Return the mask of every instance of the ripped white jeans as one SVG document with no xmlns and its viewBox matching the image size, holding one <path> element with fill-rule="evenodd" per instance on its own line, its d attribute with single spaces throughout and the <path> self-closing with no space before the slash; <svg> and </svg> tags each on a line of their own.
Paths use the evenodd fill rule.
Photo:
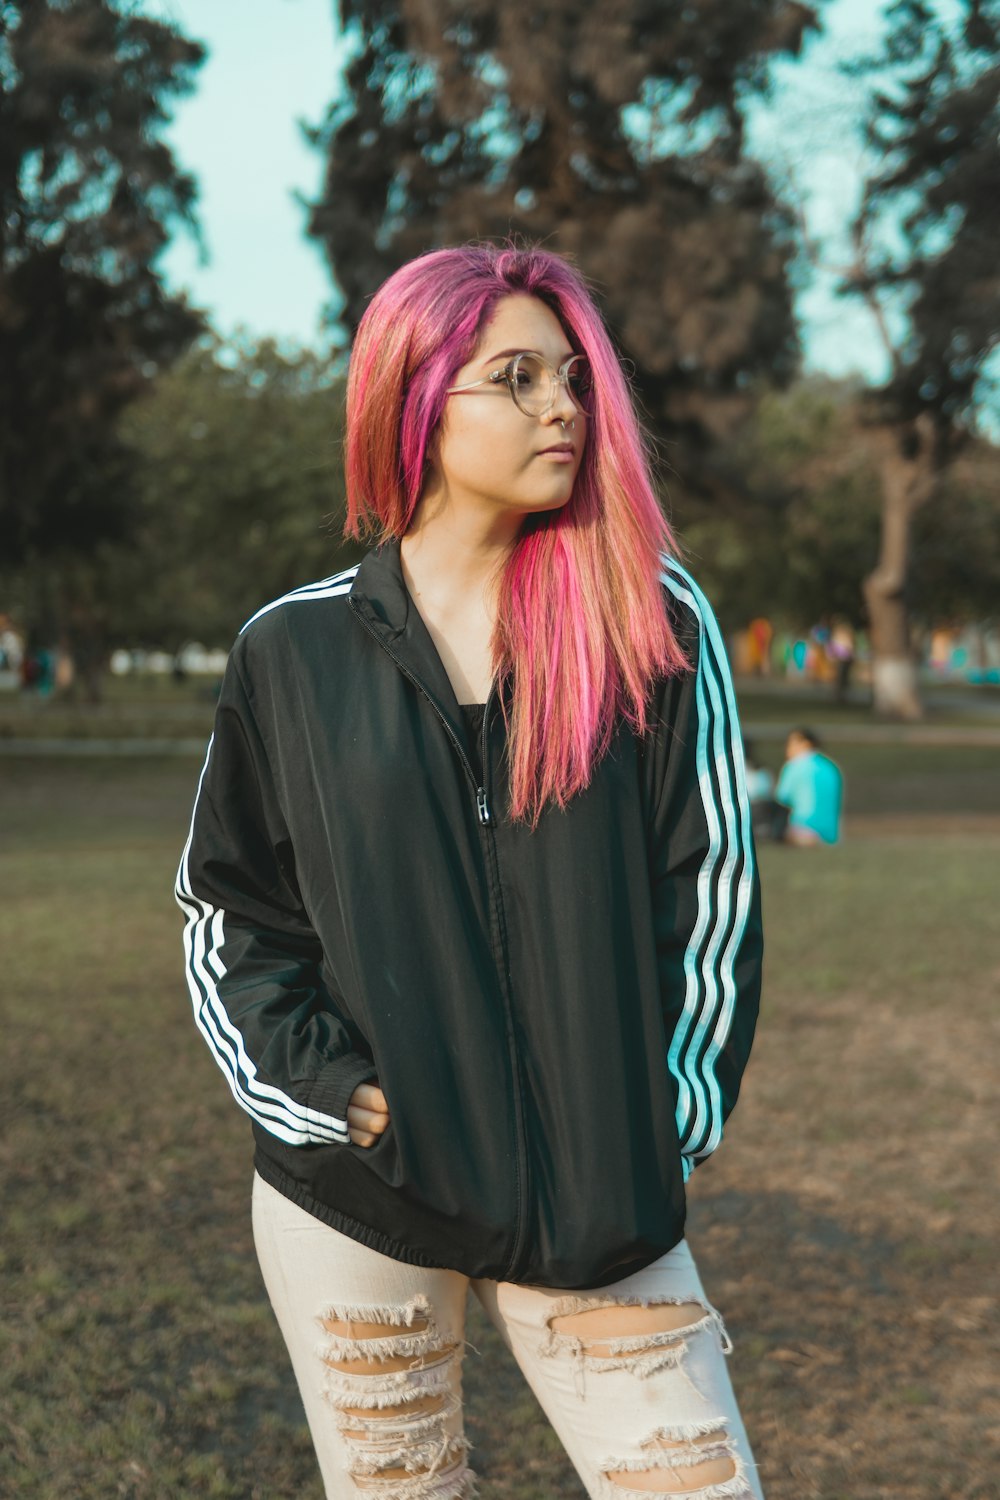
<svg viewBox="0 0 1000 1500">
<path fill-rule="evenodd" d="M 461 1377 L 467 1292 L 470 1287 L 512 1353 L 593 1500 L 648 1500 L 650 1494 L 684 1495 L 690 1500 L 764 1500 L 724 1358 L 732 1348 L 720 1315 L 708 1301 L 686 1240 L 646 1268 L 609 1287 L 568 1293 L 407 1265 L 369 1249 L 305 1212 L 254 1175 L 253 1233 L 265 1285 L 290 1353 L 329 1500 L 466 1500 L 477 1493 L 463 1429 Z"/>
</svg>

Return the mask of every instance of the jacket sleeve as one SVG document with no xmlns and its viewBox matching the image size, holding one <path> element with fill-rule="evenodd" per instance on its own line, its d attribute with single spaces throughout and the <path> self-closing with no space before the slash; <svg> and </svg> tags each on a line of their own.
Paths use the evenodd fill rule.
<svg viewBox="0 0 1000 1500">
<path fill-rule="evenodd" d="M 228 663 L 187 840 L 177 875 L 175 897 L 185 916 L 184 942 L 186 975 L 197 1024 L 239 1104 L 265 1129 L 289 1145 L 348 1143 L 347 1103 L 356 1086 L 378 1075 L 371 1056 L 359 1050 L 321 977 L 321 947 L 304 909 L 295 874 L 294 854 L 238 660 L 239 642 Z"/>
<path fill-rule="evenodd" d="M 731 676 L 719 627 L 703 593 L 683 567 L 665 558 L 662 577 L 689 656 L 690 670 L 668 681 L 662 702 L 660 731 L 666 747 L 659 760 L 653 817 L 651 861 L 659 978 L 668 1047 L 668 1064 L 676 1095 L 676 1116 L 684 1176 L 714 1151 L 736 1100 L 754 1036 L 760 997 L 762 949 L 760 890 L 754 850 L 741 735 Z"/>
</svg>

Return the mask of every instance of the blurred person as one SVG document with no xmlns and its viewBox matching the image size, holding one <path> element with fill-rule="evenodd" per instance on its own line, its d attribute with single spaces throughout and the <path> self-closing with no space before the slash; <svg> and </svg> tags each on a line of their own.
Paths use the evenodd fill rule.
<svg viewBox="0 0 1000 1500">
<path fill-rule="evenodd" d="M 19 670 L 20 684 L 21 688 L 24 693 L 30 694 L 37 690 L 43 674 L 42 663 L 38 652 L 32 648 L 27 648 L 21 658 Z"/>
<path fill-rule="evenodd" d="M 63 696 L 71 692 L 75 681 L 75 663 L 72 655 L 66 647 L 61 645 L 55 654 L 54 680 L 54 690 Z"/>
<path fill-rule="evenodd" d="M 254 1236 L 265 1282 L 298 1379 L 328 1498 L 374 1487 L 387 1500 L 466 1497 L 474 1484 L 463 1428 L 461 1373 L 466 1295 L 470 1287 L 517 1360 L 592 1497 L 644 1492 L 763 1499 L 724 1357 L 732 1347 L 685 1240 L 686 1180 L 717 1147 L 749 1056 L 759 1003 L 761 941 L 759 890 L 735 701 L 720 630 L 659 509 L 625 375 L 583 279 L 565 260 L 542 249 L 480 245 L 430 252 L 396 271 L 370 301 L 351 353 L 346 437 L 347 534 L 377 539 L 358 565 L 264 605 L 243 629 L 230 657 L 175 893 L 185 915 L 187 978 L 199 1027 L 255 1130 Z"/>
<path fill-rule="evenodd" d="M 779 842 L 784 838 L 789 816 L 788 808 L 775 798 L 775 779 L 771 771 L 757 763 L 755 752 L 750 740 L 743 738 L 743 749 L 746 768 L 747 791 L 751 806 L 752 827 L 756 838 Z"/>
<path fill-rule="evenodd" d="M 836 673 L 830 653 L 831 629 L 827 618 L 823 617 L 808 632 L 806 675 L 812 680 L 818 682 L 834 681 Z"/>
<path fill-rule="evenodd" d="M 834 667 L 836 678 L 835 695 L 838 702 L 846 702 L 849 694 L 852 670 L 856 654 L 854 632 L 848 621 L 838 620 L 833 624 L 828 645 L 828 652 Z"/>
<path fill-rule="evenodd" d="M 771 654 L 774 629 L 767 617 L 755 617 L 748 626 L 749 653 L 749 668 L 755 675 L 770 676 L 771 670 Z"/>
<path fill-rule="evenodd" d="M 784 835 L 785 842 L 799 846 L 831 845 L 839 841 L 844 779 L 838 765 L 822 751 L 818 736 L 809 728 L 795 728 L 787 736 L 784 764 L 779 775 L 775 798 L 789 809 L 789 816 Z"/>
<path fill-rule="evenodd" d="M 4 669 L 19 676 L 24 655 L 24 645 L 22 637 L 15 629 L 10 616 L 0 615 L 0 661 Z"/>
</svg>

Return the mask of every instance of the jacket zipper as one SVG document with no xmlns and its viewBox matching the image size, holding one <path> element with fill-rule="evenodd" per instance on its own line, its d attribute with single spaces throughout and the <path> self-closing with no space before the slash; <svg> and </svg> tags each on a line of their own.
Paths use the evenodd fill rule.
<svg viewBox="0 0 1000 1500">
<path fill-rule="evenodd" d="M 506 1006 L 506 1022 L 514 1088 L 515 1136 L 518 1149 L 516 1156 L 518 1201 L 516 1210 L 514 1239 L 502 1279 L 509 1280 L 519 1261 L 528 1223 L 526 1208 L 529 1184 L 529 1160 L 520 1062 L 517 1046 L 512 1000 L 507 983 L 508 965 L 506 917 L 501 886 L 495 834 L 487 809 L 487 816 L 480 821 L 486 825 L 485 841 L 490 861 L 499 937 L 499 956 L 495 958 Z M 489 782 L 489 749 L 488 738 L 489 714 L 493 691 L 491 686 L 484 710 L 481 749 L 481 760 L 484 784 Z"/>
<path fill-rule="evenodd" d="M 353 601 L 348 597 L 348 603 L 361 624 L 395 664 L 401 672 L 422 694 L 437 714 L 464 766 L 470 781 L 476 789 L 477 814 L 482 825 L 491 826 L 492 818 L 485 787 L 477 785 L 478 779 L 468 759 L 464 746 L 455 735 L 450 725 L 432 696 L 418 677 L 410 671 L 401 660 L 382 639 L 357 608 Z M 483 746 L 486 742 L 486 722 L 490 701 L 488 697 L 484 719 Z"/>
<path fill-rule="evenodd" d="M 507 1265 L 499 1279 L 508 1280 L 518 1261 L 527 1226 L 527 1217 L 524 1206 L 527 1196 L 528 1159 L 520 1065 L 515 1035 L 512 1001 L 507 982 L 506 922 L 502 899 L 495 843 L 495 831 L 485 786 L 476 786 L 477 778 L 465 750 L 433 697 L 421 681 L 383 640 L 360 612 L 352 599 L 348 597 L 348 604 L 366 630 L 391 659 L 406 679 L 411 682 L 428 702 L 441 722 L 463 765 L 470 781 L 476 788 L 476 803 L 479 822 L 484 831 L 490 869 L 495 921 L 499 938 L 499 954 L 494 946 L 494 962 L 500 982 L 506 1013 L 505 1018 L 514 1089 L 515 1145 L 517 1204 L 514 1239 Z M 484 709 L 482 739 L 483 782 L 488 782 L 488 735 L 489 713 L 493 692 L 491 687 Z"/>
</svg>

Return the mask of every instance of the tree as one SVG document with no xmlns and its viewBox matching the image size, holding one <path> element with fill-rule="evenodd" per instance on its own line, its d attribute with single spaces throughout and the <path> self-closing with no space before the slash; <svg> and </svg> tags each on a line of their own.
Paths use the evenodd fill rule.
<svg viewBox="0 0 1000 1500">
<path fill-rule="evenodd" d="M 518 233 L 572 255 L 598 288 L 657 433 L 686 482 L 707 495 L 739 491 L 741 477 L 720 467 L 718 439 L 732 431 L 751 409 L 757 380 L 790 378 L 798 357 L 788 272 L 793 246 L 792 219 L 775 199 L 762 169 L 744 152 L 743 109 L 750 93 L 766 91 L 770 59 L 799 51 L 806 33 L 817 26 L 816 10 L 790 0 L 617 1 L 581 6 L 578 0 L 543 0 L 529 7 L 497 6 L 493 0 L 341 0 L 341 18 L 357 49 L 346 74 L 346 96 L 310 136 L 327 154 L 326 190 L 313 209 L 309 230 L 322 241 L 345 298 L 344 321 L 353 330 L 374 287 L 407 258 L 435 245 Z"/>
<path fill-rule="evenodd" d="M 745 475 L 750 499 L 725 507 L 679 499 L 677 510 L 680 532 L 726 626 L 735 630 L 764 609 L 774 620 L 803 631 L 825 616 L 840 616 L 858 629 L 865 621 L 858 581 L 870 567 L 878 541 L 877 471 L 858 421 L 856 383 L 809 375 L 782 392 L 762 391 L 754 422 L 739 435 L 728 457 Z"/>
<path fill-rule="evenodd" d="M 121 437 L 136 455 L 137 524 L 127 547 L 108 545 L 99 561 L 105 576 L 113 577 L 115 607 L 108 626 L 117 642 L 177 649 L 192 638 L 211 645 L 228 645 L 243 622 L 265 601 L 356 562 L 363 550 L 342 538 L 345 505 L 340 446 L 344 383 L 326 363 L 309 350 L 281 351 L 271 339 L 242 338 L 228 345 L 212 334 L 202 340 L 123 417 Z"/>
<path fill-rule="evenodd" d="M 876 74 L 865 137 L 876 158 L 853 230 L 855 257 L 841 287 L 843 294 L 863 298 L 875 317 L 890 364 L 889 379 L 865 398 L 865 417 L 880 460 L 882 527 L 879 559 L 864 586 L 872 634 L 875 707 L 881 711 L 912 719 L 921 713 L 908 630 L 908 586 L 913 520 L 920 507 L 942 492 L 943 479 L 973 435 L 988 391 L 992 356 L 1000 339 L 1000 260 L 997 256 L 997 204 L 1000 199 L 1000 3 L 996 0 L 960 0 L 958 25 L 951 27 L 938 8 L 919 0 L 899 0 L 889 8 L 890 28 L 883 55 L 853 70 Z"/>
<path fill-rule="evenodd" d="M 910 567 L 914 613 L 925 627 L 947 619 L 959 624 L 981 624 L 1000 619 L 1000 448 L 978 436 L 970 441 L 950 466 L 932 503 L 923 507 L 914 515 Z"/>
<path fill-rule="evenodd" d="M 741 435 L 730 457 L 744 469 L 752 500 L 727 507 L 679 498 L 675 511 L 681 534 L 727 628 L 738 629 L 765 606 L 774 621 L 803 632 L 824 617 L 839 617 L 858 629 L 867 625 L 866 605 L 858 582 L 869 573 L 878 554 L 881 515 L 880 452 L 862 410 L 860 380 L 809 375 L 782 392 L 763 392 L 754 421 Z M 911 579 L 915 613 L 924 627 L 945 619 L 966 625 L 996 617 L 1000 595 L 1000 448 L 982 438 L 971 441 L 943 476 L 935 504 L 920 509 L 913 522 Z"/>
<path fill-rule="evenodd" d="M 310 350 L 280 350 L 273 340 L 240 336 L 228 342 L 209 332 L 122 414 L 118 436 L 132 456 L 133 507 L 127 538 L 104 538 L 87 552 L 59 556 L 58 578 L 71 577 L 73 601 L 85 601 L 100 621 L 102 640 L 109 645 L 177 650 L 190 641 L 227 647 L 244 621 L 267 600 L 356 562 L 364 550 L 342 538 L 345 506 L 340 446 L 344 390 L 339 374 Z M 50 594 L 51 558 L 34 566 L 24 565 L 9 582 L 7 597 L 20 618 L 36 629 L 50 628 L 55 611 Z"/>
<path fill-rule="evenodd" d="M 77 643 L 85 670 L 101 658 L 98 618 L 82 598 L 73 603 L 58 576 L 57 556 L 82 558 L 103 540 L 126 532 L 133 495 L 132 458 L 117 434 L 119 415 L 204 327 L 200 314 L 164 291 L 155 263 L 175 223 L 194 228 L 195 185 L 157 135 L 167 118 L 166 101 L 189 91 L 204 50 L 169 26 L 100 0 L 0 0 L 0 516 L 6 565 L 48 566 L 57 627 Z M 73 573 L 64 569 L 65 587 L 71 587 Z"/>
</svg>

